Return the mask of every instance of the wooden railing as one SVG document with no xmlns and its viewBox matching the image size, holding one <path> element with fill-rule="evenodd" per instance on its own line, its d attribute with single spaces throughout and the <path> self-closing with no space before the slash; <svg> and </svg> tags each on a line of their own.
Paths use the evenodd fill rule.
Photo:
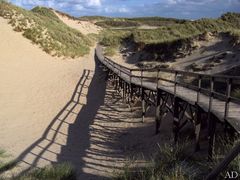
<svg viewBox="0 0 240 180">
<path fill-rule="evenodd" d="M 223 160 L 213 169 L 211 173 L 210 172 L 206 178 L 206 180 L 211 180 L 216 179 L 219 174 L 225 170 L 226 170 L 226 169 L 231 162 L 239 155 L 240 151 L 240 143 L 236 145 Z"/>
<path fill-rule="evenodd" d="M 139 82 L 137 83 L 142 87 L 144 82 L 151 82 L 156 85 L 155 89 L 162 89 L 162 82 L 170 83 L 174 88 L 173 92 L 174 96 L 176 95 L 178 86 L 187 88 L 196 92 L 197 94 L 195 102 L 197 105 L 200 101 L 200 94 L 206 95 L 209 99 L 208 107 L 208 112 L 211 112 L 213 103 L 213 99 L 217 99 L 225 103 L 223 120 L 227 121 L 230 109 L 229 104 L 231 103 L 240 104 L 240 98 L 233 97 L 232 93 L 233 85 L 240 87 L 240 77 L 238 76 L 214 75 L 210 75 L 183 71 L 171 69 L 157 68 L 145 69 L 147 68 L 128 68 L 124 66 L 118 64 L 106 57 L 101 57 L 99 60 L 121 78 L 131 84 L 136 82 L 136 78 Z M 210 173 L 207 179 L 215 178 L 219 173 L 223 171 L 235 157 L 239 154 L 240 150 L 240 145 L 237 145 L 226 157 L 220 165 Z M 160 76 L 164 73 L 169 74 L 171 78 L 165 78 Z M 225 88 L 219 89 L 214 86 L 219 85 L 219 84 Z M 184 80 L 188 78 L 192 78 L 189 83 Z M 156 76 L 152 76 L 155 72 Z M 207 82 L 207 85 L 202 85 Z M 238 118 L 239 122 L 240 122 L 240 117 Z M 135 82 L 132 80 L 135 79 Z M 240 111 L 240 109 L 237 110 Z"/>
<path fill-rule="evenodd" d="M 197 91 L 197 96 L 196 103 L 198 103 L 200 99 L 200 93 L 207 95 L 209 98 L 209 109 L 211 111 L 213 98 L 216 98 L 222 101 L 225 101 L 224 119 L 226 120 L 228 116 L 229 112 L 229 103 L 231 102 L 240 104 L 240 99 L 232 96 L 232 85 L 240 85 L 240 77 L 238 76 L 214 75 L 210 75 L 184 71 L 169 69 L 159 68 L 145 69 L 147 68 L 132 69 L 118 64 L 106 57 L 104 57 L 104 64 L 114 71 L 116 69 L 120 78 L 124 74 L 129 77 L 129 81 L 134 78 L 141 79 L 141 85 L 143 81 L 147 81 L 156 82 L 156 88 L 159 88 L 159 81 L 166 82 L 170 83 L 174 85 L 174 94 L 176 94 L 177 86 L 185 87 L 192 90 Z M 214 87 L 217 83 L 221 83 L 226 88 L 220 92 L 216 90 L 219 90 Z M 172 79 L 160 77 L 160 73 L 167 73 L 175 77 Z M 192 77 L 196 84 L 192 83 L 187 83 L 182 79 Z M 154 72 L 158 75 L 156 77 L 144 76 L 146 72 L 149 73 Z M 203 87 L 202 84 L 203 80 L 209 84 L 207 87 Z M 137 74 L 132 72 L 139 72 L 139 76 Z"/>
</svg>

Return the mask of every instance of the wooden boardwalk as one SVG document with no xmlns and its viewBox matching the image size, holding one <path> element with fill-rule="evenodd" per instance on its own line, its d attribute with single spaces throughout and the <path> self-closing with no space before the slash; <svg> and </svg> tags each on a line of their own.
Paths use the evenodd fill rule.
<svg viewBox="0 0 240 180">
<path fill-rule="evenodd" d="M 192 121 L 195 125 L 196 141 L 196 150 L 199 149 L 199 136 L 201 129 L 201 125 L 203 121 L 207 121 L 208 126 L 209 146 L 209 157 L 212 157 L 215 135 L 216 123 L 218 122 L 223 124 L 232 131 L 240 133 L 240 99 L 232 96 L 232 87 L 240 84 L 240 76 L 234 76 L 207 75 L 190 72 L 172 70 L 159 68 L 160 69 L 131 69 L 120 65 L 102 55 L 102 51 L 100 45 L 96 49 L 96 54 L 99 60 L 103 65 L 110 77 L 121 90 L 123 97 L 130 103 L 135 96 L 140 97 L 142 101 L 143 115 L 143 122 L 147 106 L 152 105 L 156 106 L 156 134 L 158 132 L 161 122 L 167 112 L 172 112 L 174 119 L 174 126 L 173 130 L 175 134 L 175 141 L 177 141 L 179 130 L 187 123 L 183 119 Z M 202 113 L 208 118 L 203 119 Z"/>
</svg>

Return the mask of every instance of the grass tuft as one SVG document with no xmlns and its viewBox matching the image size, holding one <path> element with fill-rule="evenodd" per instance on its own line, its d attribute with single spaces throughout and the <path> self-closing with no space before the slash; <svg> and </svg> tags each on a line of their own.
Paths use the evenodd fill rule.
<svg viewBox="0 0 240 180">
<path fill-rule="evenodd" d="M 185 151 L 187 146 L 187 143 L 182 143 L 184 144 L 179 145 L 174 148 L 171 146 L 166 144 L 162 147 L 159 147 L 159 149 L 150 162 L 147 163 L 145 167 L 141 168 L 130 168 L 130 165 L 128 164 L 123 168 L 123 172 L 116 175 L 115 179 L 118 180 L 135 180 L 142 179 L 146 180 L 169 179 L 183 180 L 188 179 L 192 179 L 197 178 L 198 172 L 197 168 L 193 166 L 192 161 L 186 159 L 186 155 Z"/>
<path fill-rule="evenodd" d="M 50 167 L 50 165 L 43 168 L 37 169 L 35 169 L 19 178 L 19 180 L 31 179 L 38 180 L 73 180 L 77 179 L 76 177 L 76 173 L 73 167 L 68 163 L 62 163 L 64 164 L 51 165 Z"/>
</svg>

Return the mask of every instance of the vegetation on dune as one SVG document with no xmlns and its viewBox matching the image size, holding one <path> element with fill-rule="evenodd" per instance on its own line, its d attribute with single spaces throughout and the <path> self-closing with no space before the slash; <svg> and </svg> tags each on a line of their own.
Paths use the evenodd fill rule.
<svg viewBox="0 0 240 180">
<path fill-rule="evenodd" d="M 35 168 L 19 176 L 13 177 L 12 178 L 12 179 L 23 180 L 29 179 L 40 180 L 66 180 L 73 180 L 77 179 L 76 174 L 76 172 L 72 165 L 68 163 L 60 163 L 62 164 L 49 165 L 45 167 L 41 168 Z M 5 179 L 4 174 L 1 174 L 17 166 L 17 161 L 7 161 L 8 157 L 11 157 L 4 150 L 0 149 L 0 179 Z M 14 173 L 13 176 L 15 176 Z"/>
<path fill-rule="evenodd" d="M 221 20 L 220 20 L 203 19 L 198 21 L 192 22 L 188 22 L 181 24 L 176 24 L 168 27 L 166 26 L 161 27 L 157 29 L 147 30 L 134 30 L 133 32 L 134 40 L 137 42 L 142 42 L 146 44 L 154 44 L 167 42 L 171 42 L 176 40 L 189 38 L 203 33 L 206 32 L 215 32 L 213 31 L 220 32 L 230 30 L 229 24 L 228 23 Z"/>
<path fill-rule="evenodd" d="M 122 21 L 118 20 L 117 21 L 111 20 L 106 20 L 108 21 L 104 21 L 96 22 L 95 24 L 104 28 L 113 27 L 136 27 L 140 26 L 140 23 L 132 21 L 126 20 Z"/>
<path fill-rule="evenodd" d="M 47 166 L 43 168 L 37 169 L 35 169 L 25 174 L 18 178 L 16 179 L 23 180 L 27 179 L 42 180 L 54 180 L 52 179 L 61 180 L 73 180 L 77 179 L 75 170 L 74 169 L 70 164 L 66 163 L 61 163 L 63 164 L 51 165 Z"/>
<path fill-rule="evenodd" d="M 16 166 L 16 161 L 6 161 L 6 159 L 7 159 L 11 156 L 7 154 L 6 151 L 5 151 L 1 149 L 0 150 L 0 174 L 3 172 L 8 170 L 15 166 Z M 0 178 L 1 180 L 1 175 Z"/>
<path fill-rule="evenodd" d="M 82 56 L 88 53 L 90 49 L 91 41 L 77 30 L 71 28 L 65 24 L 55 15 L 53 11 L 47 8 L 41 7 L 37 7 L 29 11 L 26 10 L 3 1 L 0 1 L 0 16 L 9 19 L 9 23 L 13 26 L 15 31 L 22 32 L 25 37 L 29 39 L 36 44 L 40 45 L 41 48 L 46 52 L 54 56 L 62 56 L 75 58 L 76 57 Z"/>
<path fill-rule="evenodd" d="M 159 150 L 154 156 L 150 162 L 146 163 L 145 167 L 139 168 L 131 168 L 129 164 L 127 165 L 123 168 L 123 172 L 116 175 L 115 179 L 118 180 L 135 180 L 142 179 L 146 180 L 169 179 L 176 179 L 180 180 L 193 179 L 201 179 L 198 172 L 200 167 L 200 165 L 198 165 L 194 164 L 194 160 L 189 158 L 188 160 L 186 157 L 186 152 L 183 150 L 186 150 L 186 144 L 182 144 L 182 145 L 177 146 L 174 148 L 169 145 L 163 145 L 165 146 L 159 148 Z"/>
<path fill-rule="evenodd" d="M 232 30 L 230 33 L 230 34 L 233 38 L 231 43 L 232 43 L 233 46 L 240 46 L 240 30 L 239 29 L 237 30 Z"/>
<path fill-rule="evenodd" d="M 126 34 L 130 38 L 132 42 L 139 46 L 145 47 L 149 46 L 153 49 L 159 50 L 158 46 L 164 45 L 164 47 L 169 46 L 169 44 L 179 44 L 180 40 L 182 44 L 186 43 L 190 43 L 189 39 L 196 37 L 207 32 L 213 32 L 217 33 L 224 32 L 231 32 L 230 34 L 235 37 L 234 42 L 239 42 L 240 33 L 239 32 L 240 24 L 239 26 L 240 18 L 240 14 L 234 13 L 228 13 L 217 19 L 202 19 L 194 21 L 187 21 L 181 20 L 175 22 L 172 20 L 169 21 L 174 23 L 169 26 L 165 25 L 155 29 L 128 29 L 124 34 L 123 32 L 119 33 L 119 30 L 108 30 L 110 29 L 105 30 L 105 37 L 101 39 L 101 43 L 105 46 L 112 46 L 119 47 L 126 38 Z M 145 22 L 147 20 L 143 18 Z"/>
<path fill-rule="evenodd" d="M 115 47 L 119 46 L 123 38 L 127 37 L 129 36 L 131 32 L 126 30 L 106 30 L 102 32 L 99 37 L 100 41 L 100 44 L 106 46 L 111 46 Z"/>
<path fill-rule="evenodd" d="M 186 22 L 186 20 L 177 19 L 171 18 L 153 17 L 141 17 L 137 18 L 106 18 L 101 20 L 101 18 L 97 23 L 96 21 L 96 25 L 106 28 L 111 28 L 116 27 L 120 28 L 127 27 L 137 27 L 142 25 L 142 26 L 146 25 L 147 26 L 167 26 L 176 24 L 180 24 L 184 22 Z"/>
<path fill-rule="evenodd" d="M 82 16 L 78 18 L 79 20 L 86 21 L 95 21 L 96 22 L 105 20 L 112 19 L 110 17 L 100 16 Z"/>
<path fill-rule="evenodd" d="M 220 163 L 228 152 L 235 146 L 238 141 L 234 141 L 233 143 L 229 143 L 229 139 L 219 138 L 219 144 L 221 144 L 214 155 L 213 162 L 207 162 L 206 154 L 202 155 L 196 155 L 193 153 L 189 153 L 189 145 L 187 141 L 180 144 L 174 147 L 166 144 L 159 148 L 155 155 L 153 155 L 152 159 L 147 161 L 144 167 L 134 167 L 134 162 L 127 163 L 122 170 L 122 172 L 116 174 L 114 179 L 119 180 L 135 180 L 142 179 L 147 180 L 170 179 L 186 180 L 189 179 L 205 179 L 209 172 Z M 240 156 L 237 156 L 228 166 L 226 170 L 221 173 L 219 177 L 221 179 L 225 177 L 227 171 L 239 171 L 240 166 Z"/>
<path fill-rule="evenodd" d="M 123 38 L 129 37 L 128 36 L 132 33 L 128 30 L 109 30 L 109 29 L 101 32 L 99 36 L 99 40 L 101 45 L 105 46 L 105 55 L 111 56 L 115 54 L 116 49 L 120 47 Z"/>
</svg>

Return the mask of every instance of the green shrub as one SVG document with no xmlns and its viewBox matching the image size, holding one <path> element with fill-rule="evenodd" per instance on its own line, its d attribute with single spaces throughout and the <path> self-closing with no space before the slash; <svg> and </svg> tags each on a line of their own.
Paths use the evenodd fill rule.
<svg viewBox="0 0 240 180">
<path fill-rule="evenodd" d="M 29 11 L 18 7 L 6 2 L 0 2 L 0 16 L 1 16 L 10 20 L 9 23 L 13 26 L 15 31 L 22 32 L 25 37 L 29 39 L 33 42 L 40 45 L 44 51 L 50 54 L 59 56 L 72 57 L 77 57 L 82 56 L 89 53 L 92 42 L 88 37 L 83 35 L 79 31 L 69 27 L 65 24 L 56 16 L 52 10 L 47 8 L 41 7 L 36 7 Z M 15 25 L 18 24 L 18 26 Z"/>
</svg>

